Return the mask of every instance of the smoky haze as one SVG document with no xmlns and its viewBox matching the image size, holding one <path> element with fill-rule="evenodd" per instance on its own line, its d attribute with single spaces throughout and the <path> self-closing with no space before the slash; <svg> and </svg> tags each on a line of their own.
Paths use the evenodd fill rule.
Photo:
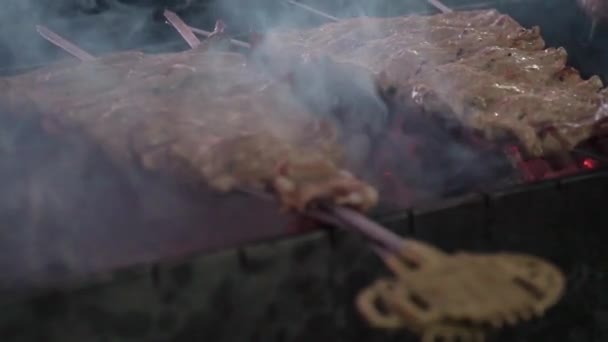
<svg viewBox="0 0 608 342">
<path fill-rule="evenodd" d="M 12 246 L 0 252 L 0 270 L 19 283 L 33 273 L 58 272 L 84 272 L 142 258 L 142 253 L 153 258 L 155 253 L 168 254 L 167 249 L 187 245 L 190 250 L 196 250 L 195 243 L 208 240 L 196 234 L 203 228 L 190 226 L 180 218 L 178 224 L 168 218 L 194 217 L 202 223 L 209 219 L 210 212 L 219 208 L 216 202 L 207 201 L 203 208 L 194 208 L 188 203 L 167 193 L 163 186 L 153 187 L 142 175 L 120 174 L 110 179 L 116 171 L 106 164 L 107 173 L 90 175 L 91 163 L 105 163 L 93 146 L 64 152 L 65 147 L 51 153 L 43 148 L 52 144 L 34 123 L 32 127 L 3 145 L 7 151 L 0 167 L 6 191 L 0 201 L 5 221 L 20 230 L 14 235 L 5 235 L 1 246 Z M 176 10 L 189 24 L 210 30 L 215 19 L 225 19 L 231 34 L 240 35 L 255 31 L 295 28 L 319 25 L 324 20 L 277 0 L 221 0 L 207 3 L 203 1 L 128 1 L 108 0 L 104 3 L 80 0 L 5 0 L 0 11 L 0 61 L 3 68 L 38 64 L 69 57 L 62 51 L 40 38 L 35 29 L 35 25 L 45 25 L 95 55 L 156 45 L 148 51 L 183 50 L 187 48 L 176 32 L 158 19 L 159 9 L 166 6 Z M 387 171 L 398 178 L 402 172 L 408 174 L 406 181 L 429 189 L 428 199 L 444 196 L 446 183 L 460 186 L 453 193 L 472 186 L 481 179 L 493 176 L 490 160 L 482 158 L 467 146 L 456 142 L 429 127 L 420 126 L 416 133 L 406 136 L 386 153 L 389 162 L 386 170 L 373 170 L 375 178 Z M 305 101 L 319 113 L 329 116 L 336 97 L 354 110 L 350 118 L 340 123 L 351 139 L 343 142 L 354 158 L 366 161 L 375 139 L 382 139 L 390 119 L 389 109 L 377 93 L 371 77 L 359 77 L 352 83 L 352 75 L 314 70 L 314 65 L 303 65 L 298 80 Z M 310 4 L 337 17 L 382 16 L 428 11 L 430 6 L 424 1 L 392 1 L 320 1 Z M 405 146 L 420 141 L 416 135 L 434 137 L 426 145 L 427 153 L 447 155 L 447 160 L 427 159 L 423 162 L 405 153 Z M 162 193 L 163 203 L 146 204 L 146 210 L 130 208 L 129 192 L 135 188 L 150 188 L 157 194 L 143 197 L 156 198 Z M 150 223 L 135 222 L 127 214 L 140 210 L 147 216 L 152 212 L 161 212 L 154 222 L 166 221 L 163 227 L 150 228 Z M 228 230 L 230 209 L 246 215 L 238 198 L 225 202 L 228 209 L 223 220 L 214 224 Z M 549 32 L 549 41 L 552 46 L 569 45 L 560 40 L 557 28 L 545 25 L 542 32 Z M 541 23 L 533 22 L 530 7 L 525 7 L 516 18 L 528 26 Z M 18 123 L 11 122 L 0 125 L 6 128 L 1 139 L 12 136 L 6 132 L 20 132 Z M 374 136 L 360 139 L 363 123 L 373 128 Z M 268 219 L 261 225 L 283 229 L 279 222 Z M 105 76 L 92 70 L 89 78 L 98 81 Z M 562 20 L 568 24 L 571 17 L 560 11 Z M 118 213 L 126 215 L 114 222 L 110 217 Z M 132 255 L 134 246 L 139 246 L 145 251 Z M 261 222 L 259 216 L 239 221 Z M 262 208 L 261 212 L 272 215 L 274 209 Z M 26 203 L 27 210 L 18 210 L 20 203 Z M 18 151 L 10 146 L 22 146 Z M 257 233 L 248 227 L 249 234 Z M 40 222 L 51 221 L 50 226 Z"/>
<path fill-rule="evenodd" d="M 181 44 L 176 44 L 175 35 L 158 19 L 158 7 L 150 6 L 151 2 L 135 3 L 124 0 L 63 0 L 55 1 L 33 0 L 6 0 L 0 12 L 0 63 L 3 70 L 19 67 L 35 66 L 59 59 L 66 58 L 66 54 L 40 37 L 36 31 L 36 25 L 44 25 L 86 50 L 95 55 L 131 49 L 139 49 L 151 45 L 158 51 L 181 48 Z"/>
</svg>

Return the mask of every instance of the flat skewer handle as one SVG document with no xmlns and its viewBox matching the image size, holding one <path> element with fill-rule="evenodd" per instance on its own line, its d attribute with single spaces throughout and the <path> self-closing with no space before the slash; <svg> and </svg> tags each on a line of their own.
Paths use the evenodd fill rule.
<svg viewBox="0 0 608 342">
<path fill-rule="evenodd" d="M 198 47 L 201 42 L 196 36 L 188 25 L 175 13 L 168 10 L 164 10 L 164 15 L 167 20 L 178 32 L 188 44 L 190 48 L 194 49 Z"/>
</svg>

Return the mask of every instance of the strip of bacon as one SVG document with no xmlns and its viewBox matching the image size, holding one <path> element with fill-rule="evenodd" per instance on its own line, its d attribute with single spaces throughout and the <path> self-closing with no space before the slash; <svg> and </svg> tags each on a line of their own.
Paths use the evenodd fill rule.
<svg viewBox="0 0 608 342">
<path fill-rule="evenodd" d="M 197 48 L 201 43 L 199 39 L 195 35 L 189 26 L 175 13 L 168 10 L 164 10 L 164 15 L 167 20 L 178 32 L 188 44 L 192 49 Z"/>
<path fill-rule="evenodd" d="M 90 61 L 95 60 L 95 57 L 90 54 L 69 41 L 60 36 L 44 26 L 40 25 L 36 25 L 36 29 L 39 34 L 48 41 L 67 52 L 73 56 L 83 61 Z"/>
</svg>

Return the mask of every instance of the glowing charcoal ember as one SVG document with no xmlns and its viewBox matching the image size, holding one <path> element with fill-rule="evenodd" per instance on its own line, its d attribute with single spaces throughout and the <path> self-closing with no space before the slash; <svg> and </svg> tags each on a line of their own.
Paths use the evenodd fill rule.
<svg viewBox="0 0 608 342">
<path fill-rule="evenodd" d="M 599 162 L 598 161 L 591 158 L 587 158 L 583 160 L 582 165 L 585 168 L 591 170 L 595 169 L 599 166 Z"/>
</svg>

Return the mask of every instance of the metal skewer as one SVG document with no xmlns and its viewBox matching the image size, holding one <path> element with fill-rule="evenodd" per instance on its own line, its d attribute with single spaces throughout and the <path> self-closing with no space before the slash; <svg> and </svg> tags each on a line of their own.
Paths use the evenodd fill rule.
<svg viewBox="0 0 608 342">
<path fill-rule="evenodd" d="M 194 35 L 195 34 L 208 38 L 212 36 L 215 32 L 208 31 L 190 26 L 183 21 L 177 14 L 169 10 L 165 10 L 164 14 L 167 19 L 178 31 L 190 46 L 191 48 L 195 48 L 199 46 L 200 42 Z M 248 49 L 251 48 L 251 44 L 238 40 L 234 39 L 230 39 L 230 43 L 236 46 Z M 192 33 L 192 34 L 198 43 L 193 46 L 190 42 L 191 37 L 188 33 Z M 184 32 L 188 32 L 187 37 L 182 34 L 180 30 L 176 27 L 174 23 L 179 23 L 180 27 Z M 169 20 L 170 16 L 171 20 Z"/>
<path fill-rule="evenodd" d="M 288 0 L 287 3 L 294 6 L 305 10 L 309 12 L 313 13 L 330 21 L 334 21 L 335 22 L 340 20 L 339 18 L 335 17 L 316 9 L 312 7 L 293 0 Z"/>
<path fill-rule="evenodd" d="M 197 48 L 201 43 L 199 39 L 195 35 L 189 26 L 175 13 L 166 9 L 163 14 L 167 20 L 178 32 L 187 43 L 193 49 Z"/>
<path fill-rule="evenodd" d="M 445 5 L 439 0 L 425 0 L 429 3 L 443 13 L 451 13 L 453 12 L 452 9 L 451 9 Z"/>
<path fill-rule="evenodd" d="M 64 38 L 60 36 L 44 26 L 40 25 L 36 25 L 36 29 L 39 34 L 48 41 L 55 45 L 59 47 L 68 53 L 82 61 L 90 61 L 95 60 L 95 57 Z"/>
<path fill-rule="evenodd" d="M 352 229 L 355 229 L 377 246 L 376 251 L 382 256 L 392 253 L 396 253 L 404 247 L 404 239 L 400 236 L 353 210 L 344 207 L 332 206 L 327 209 L 329 214 L 339 220 L 345 225 Z"/>
<path fill-rule="evenodd" d="M 376 223 L 358 212 L 348 208 L 329 205 L 321 208 L 308 210 L 304 215 L 323 223 L 338 228 L 345 228 L 357 231 L 367 239 L 372 245 L 375 251 L 382 257 L 400 250 L 404 247 L 404 239 L 386 228 Z M 265 192 L 260 190 L 251 189 L 246 187 L 240 187 L 238 191 L 265 201 L 276 202 L 276 198 Z"/>
<path fill-rule="evenodd" d="M 336 17 L 314 8 L 308 5 L 303 4 L 294 0 L 287 0 L 286 3 L 309 12 L 333 22 L 339 21 L 340 19 Z M 425 0 L 430 4 L 437 9 L 443 13 L 450 13 L 454 11 L 439 0 Z"/>
</svg>

